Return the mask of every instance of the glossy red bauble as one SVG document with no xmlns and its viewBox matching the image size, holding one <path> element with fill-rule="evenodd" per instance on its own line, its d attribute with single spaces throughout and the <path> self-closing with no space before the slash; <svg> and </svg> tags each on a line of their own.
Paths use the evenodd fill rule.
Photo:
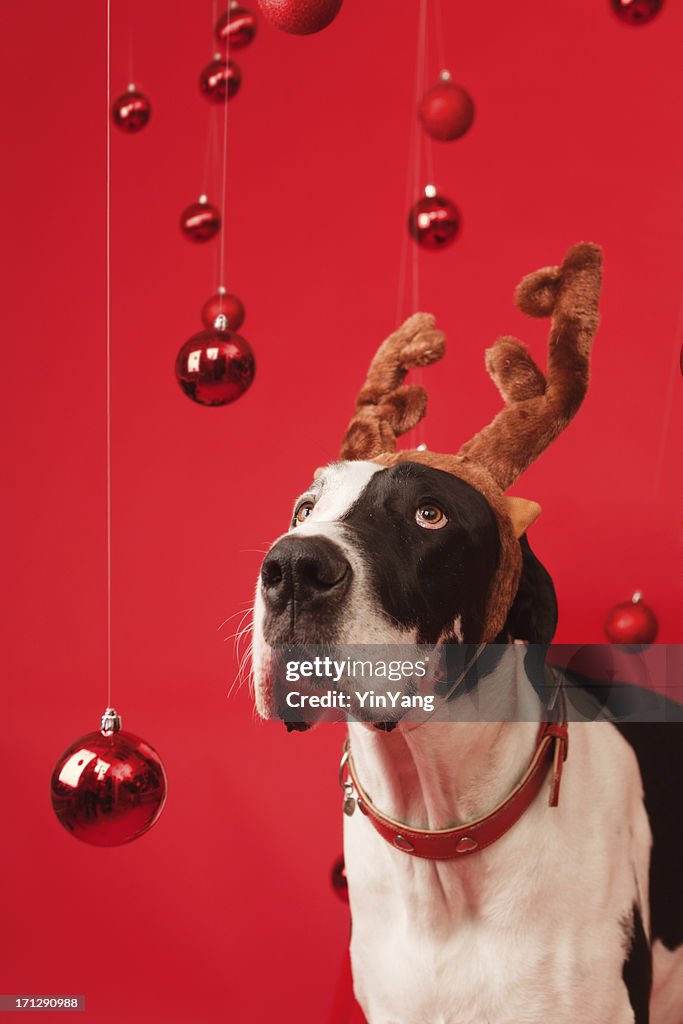
<svg viewBox="0 0 683 1024">
<path fill-rule="evenodd" d="M 95 732 L 83 736 L 69 747 L 58 761 L 51 778 L 51 802 L 58 820 L 75 838 L 96 846 L 116 846 L 132 841 L 145 833 L 160 816 L 166 797 L 166 774 L 158 754 L 148 743 L 128 732 L 120 731 L 108 736 Z"/>
<path fill-rule="evenodd" d="M 128 133 L 137 133 L 145 127 L 151 117 L 151 106 L 149 100 L 131 84 L 126 93 L 117 98 L 112 107 L 112 118 L 116 126 Z"/>
<path fill-rule="evenodd" d="M 175 367 L 176 377 L 184 393 L 196 403 L 207 406 L 220 406 L 228 404 L 239 398 L 251 385 L 255 371 L 254 355 L 248 342 L 238 334 L 228 330 L 215 327 L 196 334 L 183 345 L 178 354 Z"/>
<path fill-rule="evenodd" d="M 418 111 L 419 117 L 424 130 L 434 139 L 442 141 L 452 141 L 464 135 L 472 125 L 475 112 L 474 104 L 469 94 L 463 87 L 452 82 L 450 74 L 444 70 L 441 74 L 439 83 L 428 91 L 421 100 Z"/>
<path fill-rule="evenodd" d="M 238 92 L 241 82 L 241 73 L 238 67 L 231 61 L 227 61 L 217 54 L 212 61 L 202 70 L 199 80 L 199 86 L 202 93 L 212 102 L 221 103 L 232 98 Z"/>
<path fill-rule="evenodd" d="M 433 186 L 427 186 L 424 197 L 414 204 L 408 217 L 408 228 L 415 241 L 424 248 L 435 249 L 445 248 L 453 242 L 460 228 L 461 220 L 460 214 L 454 203 L 448 198 L 438 195 Z"/>
<path fill-rule="evenodd" d="M 186 208 L 181 215 L 180 222 L 181 229 L 188 238 L 196 242 L 206 242 L 213 238 L 221 228 L 221 218 L 218 209 L 208 202 L 207 196 L 200 196 L 199 200 Z"/>
<path fill-rule="evenodd" d="M 664 0 L 610 0 L 612 8 L 619 18 L 629 25 L 639 25 L 644 24 L 650 21 L 659 13 L 664 4 Z"/>
<path fill-rule="evenodd" d="M 215 27 L 215 35 L 218 42 L 228 47 L 230 51 L 244 48 L 252 42 L 257 30 L 257 22 L 255 16 L 251 11 L 232 0 L 228 9 L 219 18 Z"/>
<path fill-rule="evenodd" d="M 202 307 L 201 318 L 205 326 L 210 330 L 215 324 L 216 318 L 222 314 L 226 317 L 228 330 L 237 332 L 245 320 L 245 307 L 238 297 L 229 293 L 223 288 L 219 288 L 215 294 L 209 297 Z"/>
<path fill-rule="evenodd" d="M 338 897 L 344 902 L 348 904 L 349 900 L 348 891 L 348 882 L 346 876 L 344 856 L 340 855 L 334 863 L 331 870 L 331 883 L 334 890 Z"/>
<path fill-rule="evenodd" d="M 288 33 L 300 35 L 312 34 L 320 31 L 329 25 L 337 15 L 342 5 L 342 0 L 259 0 L 259 5 L 265 16 L 277 28 Z"/>
<path fill-rule="evenodd" d="M 613 607 L 606 617 L 605 624 L 605 632 L 608 639 L 611 643 L 637 648 L 654 643 L 658 632 L 658 621 L 652 609 L 643 601 L 640 592 L 636 592 L 630 601 L 620 603 Z"/>
</svg>

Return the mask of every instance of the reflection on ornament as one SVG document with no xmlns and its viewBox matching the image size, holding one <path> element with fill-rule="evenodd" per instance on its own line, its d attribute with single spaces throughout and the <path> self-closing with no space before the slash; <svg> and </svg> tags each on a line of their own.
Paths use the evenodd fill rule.
<svg viewBox="0 0 683 1024">
<path fill-rule="evenodd" d="M 605 621 L 605 632 L 609 642 L 624 646 L 626 650 L 637 652 L 643 645 L 647 646 L 655 642 L 658 631 L 658 621 L 652 609 L 643 601 L 641 592 L 636 590 L 631 600 L 615 605 L 608 614 Z"/>
<path fill-rule="evenodd" d="M 423 247 L 433 249 L 444 248 L 453 242 L 460 228 L 461 220 L 459 211 L 450 199 L 439 195 L 432 184 L 425 187 L 425 196 L 416 202 L 409 213 L 408 228 L 415 241 Z"/>
<path fill-rule="evenodd" d="M 331 883 L 334 890 L 338 897 L 344 902 L 348 904 L 349 900 L 348 891 L 348 883 L 346 875 L 344 858 L 341 854 L 334 863 L 331 870 Z"/>
<path fill-rule="evenodd" d="M 230 51 L 244 48 L 252 42 L 257 30 L 257 22 L 254 14 L 246 8 L 241 6 L 236 0 L 232 0 L 227 11 L 220 16 L 215 27 L 215 37 L 220 44 L 228 46 Z"/>
<path fill-rule="evenodd" d="M 209 330 L 215 325 L 216 318 L 222 314 L 226 317 L 228 329 L 232 331 L 238 331 L 245 319 L 245 312 L 244 305 L 238 297 L 227 292 L 224 287 L 220 286 L 215 294 L 205 301 L 201 311 L 201 320 Z"/>
<path fill-rule="evenodd" d="M 56 764 L 51 781 L 51 802 L 58 820 L 75 838 L 95 846 L 116 846 L 132 841 L 145 833 L 157 820 L 165 804 L 167 783 L 164 767 L 156 751 L 139 737 L 121 730 L 121 720 L 114 709 L 108 707 L 103 716 L 100 731 L 83 736 L 69 747 Z"/>
<path fill-rule="evenodd" d="M 329 25 L 337 15 L 342 5 L 342 0 L 259 0 L 259 5 L 263 13 L 276 28 L 288 33 L 302 35 L 312 34 L 320 31 Z"/>
<path fill-rule="evenodd" d="M 221 218 L 218 209 L 208 202 L 208 197 L 202 194 L 197 202 L 190 205 L 183 212 L 180 219 L 180 226 L 186 237 L 197 242 L 206 242 L 213 238 L 221 228 Z"/>
<path fill-rule="evenodd" d="M 440 75 L 439 83 L 425 93 L 419 105 L 418 114 L 424 130 L 434 139 L 442 141 L 452 141 L 464 135 L 472 125 L 475 112 L 474 104 L 468 92 L 461 86 L 453 83 L 450 72 L 443 70 Z"/>
<path fill-rule="evenodd" d="M 221 406 L 231 403 L 241 396 L 251 385 L 255 371 L 255 359 L 251 348 L 247 341 L 239 335 L 227 329 L 227 317 L 219 315 L 212 329 L 197 333 L 184 344 L 178 354 L 175 367 L 176 377 L 184 393 L 196 403 L 207 406 Z"/>
<path fill-rule="evenodd" d="M 128 133 L 137 133 L 145 127 L 151 117 L 151 106 L 149 100 L 140 92 L 136 88 L 134 84 L 129 84 L 126 93 L 117 98 L 112 107 L 112 117 L 116 126 Z"/>
<path fill-rule="evenodd" d="M 221 103 L 232 98 L 238 92 L 241 82 L 241 73 L 237 65 L 230 61 L 226 61 L 220 54 L 216 54 L 211 62 L 202 70 L 199 80 L 199 86 L 202 93 L 212 102 Z"/>
<path fill-rule="evenodd" d="M 630 25 L 641 25 L 646 23 L 653 19 L 660 11 L 665 0 L 611 0 L 611 5 L 614 11 L 621 20 Z"/>
</svg>

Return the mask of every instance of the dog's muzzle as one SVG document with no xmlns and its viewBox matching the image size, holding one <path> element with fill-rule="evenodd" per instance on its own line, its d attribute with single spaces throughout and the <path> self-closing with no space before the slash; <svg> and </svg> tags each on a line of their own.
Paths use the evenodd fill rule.
<svg viewBox="0 0 683 1024">
<path fill-rule="evenodd" d="M 347 595 L 352 580 L 352 568 L 341 549 L 325 536 L 291 536 L 283 538 L 275 544 L 263 562 L 261 570 L 261 585 L 266 613 L 264 628 L 266 640 L 270 643 L 288 643 L 297 642 L 320 643 L 333 638 L 328 632 L 336 623 L 338 613 Z"/>
</svg>

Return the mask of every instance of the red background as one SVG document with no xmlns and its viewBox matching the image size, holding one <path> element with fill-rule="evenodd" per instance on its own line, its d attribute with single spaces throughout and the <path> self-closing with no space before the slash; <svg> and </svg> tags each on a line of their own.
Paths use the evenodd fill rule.
<svg viewBox="0 0 683 1024">
<path fill-rule="evenodd" d="M 237 668 L 231 639 L 253 590 L 262 550 L 286 525 L 292 499 L 316 466 L 334 457 L 366 364 L 377 343 L 394 327 L 414 94 L 417 3 L 346 0 L 337 21 L 318 37 L 288 38 L 262 22 L 255 44 L 236 58 L 245 74 L 241 93 L 229 107 L 228 285 L 243 298 L 258 367 L 253 389 L 233 407 L 203 410 L 183 397 L 172 375 L 176 350 L 199 327 L 198 308 L 216 284 L 217 243 L 193 247 L 177 230 L 180 210 L 205 190 L 218 202 L 217 145 L 205 173 L 209 125 L 218 141 L 222 114 L 199 95 L 196 76 L 213 51 L 210 4 L 185 0 L 113 1 L 113 95 L 128 83 L 128 41 L 132 37 L 135 79 L 154 101 L 153 119 L 142 135 L 112 137 L 113 555 L 114 700 L 128 728 L 147 737 L 165 758 L 170 782 L 168 807 L 150 835 L 126 848 L 95 850 L 70 839 L 51 815 L 47 785 L 55 759 L 78 735 L 95 728 L 105 703 L 104 362 L 105 3 L 36 1 L 3 9 L 3 234 L 8 256 L 3 274 L 4 576 L 0 992 L 86 993 L 89 1019 L 99 1022 L 325 1021 L 349 927 L 346 910 L 331 891 L 327 872 L 340 847 L 339 797 L 335 777 L 341 735 L 333 726 L 304 737 L 255 721 L 246 685 L 228 697 Z M 443 3 L 448 62 L 477 102 L 476 124 L 464 140 L 435 147 L 436 182 L 464 212 L 463 234 L 448 252 L 420 255 L 420 306 L 434 312 L 450 339 L 446 363 L 424 374 L 432 399 L 424 436 L 432 449 L 454 448 L 494 414 L 500 401 L 483 368 L 483 350 L 499 333 L 515 333 L 544 361 L 547 323 L 526 321 L 511 305 L 512 289 L 524 272 L 560 260 L 567 245 L 584 238 L 604 245 L 603 325 L 596 344 L 591 392 L 574 425 L 517 486 L 545 508 L 532 542 L 555 578 L 561 606 L 560 641 L 599 642 L 604 611 L 640 586 L 660 617 L 660 641 L 680 642 L 680 372 L 683 226 L 680 47 L 683 7 L 671 0 L 651 26 L 620 25 L 605 0 Z M 430 49 L 429 81 L 439 69 Z"/>
</svg>

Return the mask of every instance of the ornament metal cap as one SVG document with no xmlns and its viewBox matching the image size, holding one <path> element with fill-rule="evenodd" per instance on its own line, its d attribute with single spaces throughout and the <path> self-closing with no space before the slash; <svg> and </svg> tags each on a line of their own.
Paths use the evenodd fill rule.
<svg viewBox="0 0 683 1024">
<path fill-rule="evenodd" d="M 639 604 L 643 599 L 643 595 L 640 590 L 636 590 L 633 594 L 631 599 L 633 604 Z"/>
<path fill-rule="evenodd" d="M 220 314 L 215 318 L 214 325 L 214 329 L 218 331 L 228 331 L 228 320 L 225 314 Z"/>
<path fill-rule="evenodd" d="M 198 199 L 198 203 L 203 205 L 208 203 L 208 196 L 204 194 L 201 194 Z"/>
<path fill-rule="evenodd" d="M 437 190 L 434 184 L 431 184 L 426 185 L 424 190 L 425 196 L 429 198 L 434 198 L 437 194 Z"/>
<path fill-rule="evenodd" d="M 225 286 L 221 285 L 220 284 L 217 288 L 217 294 L 222 295 L 223 295 L 227 294 L 227 290 Z"/>
<path fill-rule="evenodd" d="M 100 730 L 102 734 L 107 737 L 115 734 L 121 731 L 122 725 L 121 718 L 113 707 L 107 707 L 101 718 Z"/>
<path fill-rule="evenodd" d="M 214 53 L 213 58 L 214 61 L 222 61 L 223 57 L 221 53 Z"/>
<path fill-rule="evenodd" d="M 133 93 L 137 91 L 136 86 L 136 85 L 132 82 L 128 84 L 127 89 L 128 93 Z"/>
<path fill-rule="evenodd" d="M 442 69 L 439 76 L 440 81 L 452 81 L 452 76 L 450 71 L 446 69 Z"/>
</svg>

